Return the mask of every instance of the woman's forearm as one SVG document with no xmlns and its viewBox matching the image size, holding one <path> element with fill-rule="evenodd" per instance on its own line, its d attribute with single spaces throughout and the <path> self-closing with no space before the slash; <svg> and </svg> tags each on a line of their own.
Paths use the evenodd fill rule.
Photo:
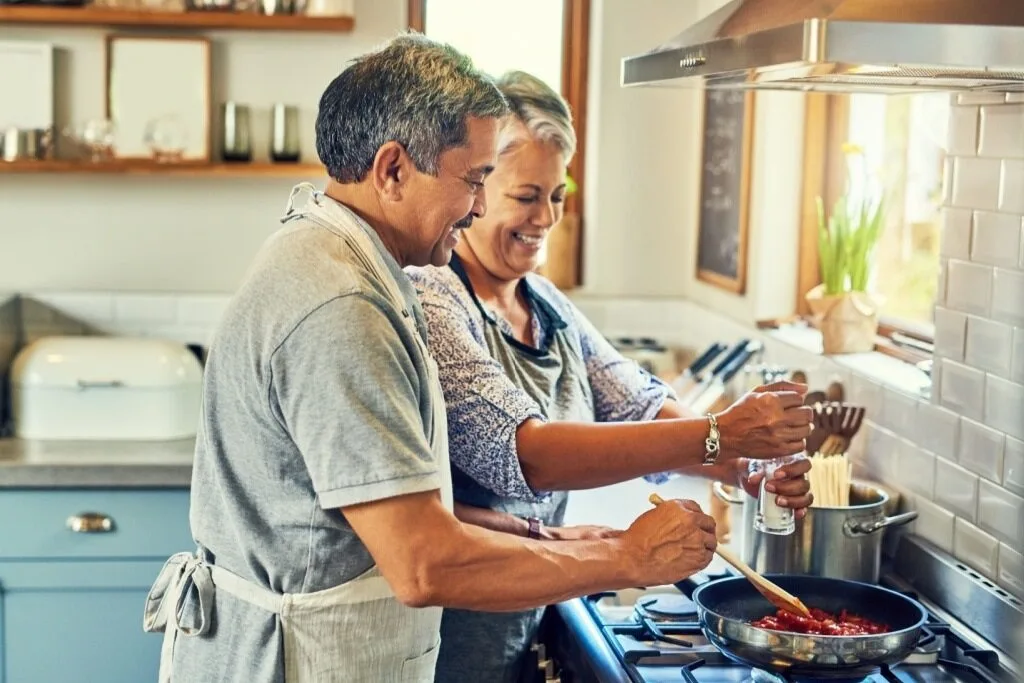
<svg viewBox="0 0 1024 683">
<path fill-rule="evenodd" d="M 679 468 L 675 471 L 682 475 L 698 477 L 731 485 L 737 484 L 737 473 L 735 463 L 719 464 L 708 466 L 702 464 Z M 666 400 L 662 408 L 656 416 L 655 420 L 662 420 L 697 417 L 694 413 L 677 401 L 673 400 Z"/>
<path fill-rule="evenodd" d="M 538 420 L 527 420 L 517 429 L 516 442 L 520 464 L 524 475 L 533 489 L 540 491 L 589 489 L 617 483 L 652 473 L 700 467 L 706 452 L 705 442 L 709 433 L 709 420 L 704 418 L 658 420 L 653 422 L 596 424 L 592 423 L 560 422 L 545 423 Z"/>
<path fill-rule="evenodd" d="M 529 523 L 525 520 L 511 514 L 454 502 L 454 513 L 457 519 L 465 523 L 492 530 L 524 537 L 528 537 Z"/>
</svg>

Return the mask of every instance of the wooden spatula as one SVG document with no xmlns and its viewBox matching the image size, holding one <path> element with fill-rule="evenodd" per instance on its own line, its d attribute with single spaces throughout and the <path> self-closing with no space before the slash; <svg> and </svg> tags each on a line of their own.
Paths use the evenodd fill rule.
<svg viewBox="0 0 1024 683">
<path fill-rule="evenodd" d="M 724 560 L 734 567 L 750 581 L 758 592 L 779 609 L 808 618 L 810 613 L 807 607 L 797 598 L 756 572 L 728 549 L 718 544 L 715 552 Z M 652 493 L 649 497 L 649 501 L 655 505 L 659 505 L 665 501 L 656 493 Z"/>
</svg>

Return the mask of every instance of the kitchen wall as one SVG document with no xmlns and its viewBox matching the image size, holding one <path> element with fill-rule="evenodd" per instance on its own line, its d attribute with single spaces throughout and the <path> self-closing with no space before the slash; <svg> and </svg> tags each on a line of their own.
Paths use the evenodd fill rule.
<svg viewBox="0 0 1024 683">
<path fill-rule="evenodd" d="M 686 301 L 576 296 L 578 304 L 607 335 L 647 335 L 692 347 L 753 335 L 766 341 L 766 359 L 808 372 L 812 384 L 821 388 L 834 377 L 845 382 L 849 400 L 867 406 L 870 419 L 853 445 L 858 473 L 884 483 L 902 495 L 902 506 L 920 511 L 913 531 L 1018 596 L 1024 596 L 1024 426 L 1024 158 L 1024 96 L 984 94 L 954 97 L 950 126 L 941 273 L 936 313 L 935 385 L 911 365 L 877 354 L 822 357 L 820 338 L 812 329 L 762 333 L 736 316 L 725 314 L 698 296 Z M 777 248 L 795 251 L 796 242 L 778 241 Z M 762 237 L 772 237 L 774 226 L 761 225 Z"/>
<path fill-rule="evenodd" d="M 618 2 L 611 0 L 594 2 L 589 85 L 585 214 L 584 285 L 577 294 L 596 297 L 623 296 L 698 299 L 737 319 L 747 321 L 789 315 L 796 296 L 796 276 L 780 282 L 777 273 L 795 272 L 797 251 L 785 247 L 798 238 L 805 99 L 800 94 L 776 92 L 759 93 L 755 104 L 747 298 L 734 297 L 695 279 L 699 185 L 702 94 L 694 89 L 650 87 L 624 88 L 620 86 L 621 57 L 643 53 L 667 41 L 726 0 Z"/>
<path fill-rule="evenodd" d="M 4 174 L 0 176 L 0 290 L 195 292 L 231 293 L 263 240 L 276 228 L 291 186 L 304 179 L 221 179 L 156 176 L 137 177 L 73 174 L 21 175 Z M 313 129 L 317 103 L 322 90 L 352 57 L 370 49 L 406 27 L 406 0 L 356 0 L 356 29 L 348 34 L 212 32 L 215 103 L 232 100 L 253 106 L 254 150 L 265 158 L 269 133 L 269 110 L 274 101 L 300 105 L 304 160 L 315 161 Z M 61 50 L 57 61 L 58 121 L 64 126 L 103 116 L 104 28 L 80 28 L 3 26 L 3 40 L 50 41 Z"/>
</svg>

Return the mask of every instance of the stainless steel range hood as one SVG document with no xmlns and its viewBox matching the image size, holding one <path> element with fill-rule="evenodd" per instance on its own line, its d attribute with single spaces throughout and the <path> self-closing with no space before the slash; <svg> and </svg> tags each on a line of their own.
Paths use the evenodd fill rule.
<svg viewBox="0 0 1024 683">
<path fill-rule="evenodd" d="M 859 92 L 903 92 L 953 90 L 1024 91 L 1024 0 L 732 0 L 673 39 L 648 53 L 622 59 L 622 86 L 652 86 Z"/>
</svg>

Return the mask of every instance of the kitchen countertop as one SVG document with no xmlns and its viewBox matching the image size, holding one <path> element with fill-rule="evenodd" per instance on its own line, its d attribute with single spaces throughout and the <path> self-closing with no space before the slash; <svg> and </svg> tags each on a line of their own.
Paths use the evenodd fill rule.
<svg viewBox="0 0 1024 683">
<path fill-rule="evenodd" d="M 194 438 L 166 441 L 41 441 L 6 438 L 0 440 L 0 488 L 146 487 L 163 488 L 189 487 L 191 480 Z"/>
</svg>

